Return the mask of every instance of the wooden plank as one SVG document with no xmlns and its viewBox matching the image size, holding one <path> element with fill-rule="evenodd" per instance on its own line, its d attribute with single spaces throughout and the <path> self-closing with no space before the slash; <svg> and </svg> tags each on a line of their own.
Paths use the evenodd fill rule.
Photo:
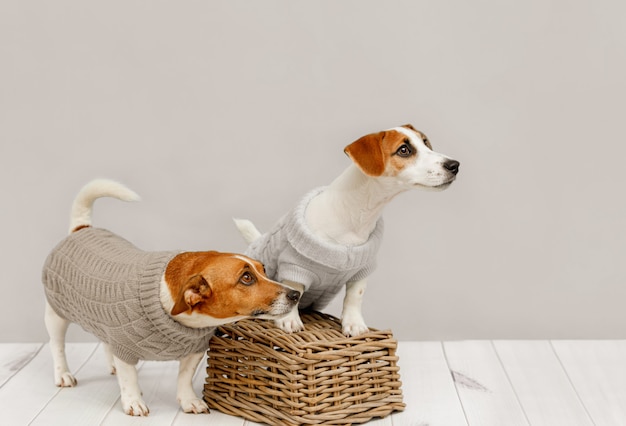
<svg viewBox="0 0 626 426">
<path fill-rule="evenodd" d="M 491 342 L 487 341 L 464 341 L 460 342 L 444 342 L 445 354 L 469 425 L 499 426 L 504 425 L 510 426 L 521 425 L 528 425 L 528 421 Z"/>
<path fill-rule="evenodd" d="M 10 425 L 20 425 L 27 424 L 62 390 L 54 385 L 52 359 L 47 343 L 29 363 L 22 368 L 0 389 L 0 410 L 3 424 Z M 67 345 L 66 352 L 70 369 L 75 375 L 79 374 L 83 365 L 92 355 L 97 347 L 97 343 L 84 343 Z"/>
<path fill-rule="evenodd" d="M 399 342 L 398 349 L 400 372 L 402 383 L 403 398 L 406 405 L 405 411 L 393 414 L 391 418 L 393 426 L 448 425 L 468 425 L 444 354 L 441 342 Z"/>
<path fill-rule="evenodd" d="M 243 426 L 243 420 L 235 418 L 236 422 L 230 422 L 231 416 L 221 415 L 214 416 L 186 414 L 181 411 L 176 398 L 178 367 L 178 361 L 160 362 L 142 362 L 138 363 L 139 375 L 139 383 L 142 390 L 144 399 L 151 411 L 147 419 L 126 415 L 123 411 L 119 397 L 120 393 L 117 378 L 107 373 L 103 348 L 98 349 L 77 375 L 78 384 L 76 388 L 64 389 L 56 395 L 33 421 L 32 425 L 45 425 L 54 424 L 55 420 L 63 419 L 64 424 L 98 424 L 119 426 L 137 424 L 164 425 L 181 424 L 188 425 L 196 423 L 205 425 L 208 420 L 215 421 L 221 425 Z M 196 385 L 199 396 L 201 387 Z"/>
<path fill-rule="evenodd" d="M 104 350 L 100 346 L 87 362 L 76 377 L 79 385 L 74 388 L 65 388 L 54 397 L 40 414 L 33 421 L 33 425 L 50 425 L 57 419 L 62 418 L 65 424 L 76 425 L 105 423 L 118 425 L 133 424 L 144 420 L 124 414 L 120 400 L 120 391 L 117 378 L 108 372 Z M 141 361 L 136 365 L 139 371 L 139 384 L 144 394 L 144 398 L 152 413 L 160 413 L 150 417 L 150 424 L 170 425 L 177 412 L 178 406 L 176 402 L 176 373 L 171 372 L 178 369 L 176 363 L 148 363 Z M 172 399 L 166 404 L 162 399 Z"/>
<path fill-rule="evenodd" d="M 0 387 L 2 387 L 5 383 L 34 358 L 43 346 L 41 343 L 5 343 L 0 345 Z"/>
<path fill-rule="evenodd" d="M 492 347 L 489 342 L 447 342 L 443 345 L 437 342 L 400 342 L 399 347 L 400 363 L 404 397 L 407 410 L 369 423 L 379 425 L 495 424 L 506 415 L 500 424 L 518 424 L 520 405 L 531 425 L 626 424 L 626 341 L 539 341 L 527 342 L 495 341 Z M 102 349 L 96 349 L 97 344 L 69 344 L 67 348 L 69 363 L 79 382 L 75 389 L 60 389 L 53 385 L 51 356 L 47 345 L 33 344 L 0 344 L 0 407 L 3 424 L 53 424 L 62 419 L 64 424 L 87 424 L 103 422 L 107 424 L 139 423 L 185 425 L 213 423 L 228 426 L 257 426 L 257 424 L 214 411 L 209 415 L 194 415 L 182 413 L 175 399 L 178 363 L 144 363 L 139 375 L 140 383 L 152 412 L 148 419 L 136 419 L 122 414 L 117 380 L 107 374 Z M 200 395 L 205 379 L 203 360 L 194 379 L 194 388 Z M 456 374 L 456 387 L 451 375 L 450 369 Z M 513 387 L 507 387 L 507 379 Z"/>
<path fill-rule="evenodd" d="M 517 395 L 523 409 L 529 421 L 533 426 L 574 425 L 593 425 L 591 421 L 553 349 L 549 341 L 495 341 L 494 345 L 497 353 Z"/>
<path fill-rule="evenodd" d="M 108 373 L 104 351 L 100 344 L 96 344 L 97 348 L 75 375 L 78 382 L 76 387 L 70 388 L 62 388 L 38 414 L 33 420 L 32 425 L 50 425 L 62 418 L 67 425 L 92 424 L 98 424 L 104 417 L 119 396 L 119 391 L 116 378 Z M 67 344 L 68 349 L 81 344 Z"/>
<path fill-rule="evenodd" d="M 552 345 L 580 398 L 596 425 L 626 425 L 626 340 L 616 340 L 614 341 L 553 341 Z"/>
</svg>

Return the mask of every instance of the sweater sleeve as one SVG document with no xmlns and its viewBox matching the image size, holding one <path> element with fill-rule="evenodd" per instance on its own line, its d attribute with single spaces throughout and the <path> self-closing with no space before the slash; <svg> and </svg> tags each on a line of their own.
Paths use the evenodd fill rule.
<svg viewBox="0 0 626 426">
<path fill-rule="evenodd" d="M 366 265 L 350 278 L 349 277 L 348 282 L 352 282 L 361 280 L 366 278 L 372 273 L 373 273 L 376 268 L 377 264 L 375 259 Z"/>
</svg>

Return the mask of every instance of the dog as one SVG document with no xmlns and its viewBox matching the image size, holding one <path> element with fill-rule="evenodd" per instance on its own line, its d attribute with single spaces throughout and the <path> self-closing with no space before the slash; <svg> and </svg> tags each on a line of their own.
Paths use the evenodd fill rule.
<svg viewBox="0 0 626 426">
<path fill-rule="evenodd" d="M 103 341 L 112 375 L 117 373 L 123 409 L 128 415 L 145 416 L 150 412 L 142 398 L 135 365 L 140 360 L 180 360 L 177 388 L 177 399 L 184 412 L 209 413 L 208 405 L 194 393 L 191 382 L 193 375 L 207 348 L 217 326 L 249 317 L 276 319 L 291 311 L 297 304 L 300 293 L 268 278 L 261 263 L 243 255 L 215 252 L 148 252 L 140 250 L 124 239 L 106 230 L 91 227 L 91 214 L 94 201 L 101 197 L 111 197 L 126 201 L 138 201 L 138 195 L 123 185 L 112 181 L 99 179 L 88 183 L 79 193 L 73 203 L 69 236 L 59 243 L 47 258 L 42 275 L 46 297 L 45 321 L 53 358 L 55 385 L 62 387 L 73 387 L 78 383 L 68 369 L 65 353 L 65 335 L 70 322 L 77 323 Z"/>
<path fill-rule="evenodd" d="M 382 213 L 384 206 L 400 193 L 415 188 L 442 190 L 448 188 L 457 177 L 460 162 L 434 151 L 427 136 L 409 124 L 364 136 L 347 146 L 344 151 L 354 162 L 328 186 L 316 189 L 306 195 L 293 210 L 281 218 L 270 231 L 262 235 L 250 220 L 235 219 L 235 224 L 249 245 L 245 255 L 259 259 L 266 267 L 268 276 L 303 291 L 298 308 L 322 310 L 345 285 L 346 289 L 342 313 L 342 331 L 347 336 L 358 336 L 368 331 L 362 313 L 362 302 L 368 276 L 376 266 L 376 255 L 383 233 Z M 275 323 L 286 332 L 302 331 L 304 327 L 296 308 Z"/>
</svg>

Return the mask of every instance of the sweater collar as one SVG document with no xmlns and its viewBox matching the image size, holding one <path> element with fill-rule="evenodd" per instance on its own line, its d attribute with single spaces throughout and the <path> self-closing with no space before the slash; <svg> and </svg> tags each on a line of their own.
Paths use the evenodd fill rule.
<svg viewBox="0 0 626 426">
<path fill-rule="evenodd" d="M 320 239 L 308 228 L 305 218 L 306 209 L 310 201 L 326 188 L 320 187 L 309 192 L 301 201 L 285 218 L 285 229 L 288 241 L 298 253 L 316 262 L 331 268 L 342 270 L 356 269 L 375 261 L 376 255 L 381 243 L 384 225 L 382 217 L 377 221 L 376 226 L 365 243 L 354 246 L 347 246 L 333 243 Z"/>
<path fill-rule="evenodd" d="M 175 320 L 166 312 L 161 303 L 160 298 L 160 288 L 159 284 L 164 273 L 167 263 L 179 252 L 148 252 L 149 260 L 144 267 L 140 280 L 139 289 L 140 287 L 140 302 L 144 312 L 148 319 L 159 333 L 174 344 L 189 344 L 193 342 L 197 343 L 204 339 L 210 338 L 215 331 L 215 327 L 201 328 L 193 328 L 184 326 Z"/>
</svg>

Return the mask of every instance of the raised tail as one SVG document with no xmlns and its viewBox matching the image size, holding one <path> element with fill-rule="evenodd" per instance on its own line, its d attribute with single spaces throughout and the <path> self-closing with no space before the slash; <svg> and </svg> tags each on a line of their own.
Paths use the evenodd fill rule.
<svg viewBox="0 0 626 426">
<path fill-rule="evenodd" d="M 245 241 L 249 244 L 256 240 L 262 235 L 251 221 L 243 219 L 233 219 L 236 226 L 242 235 Z"/>
<path fill-rule="evenodd" d="M 117 182 L 106 179 L 97 179 L 88 183 L 80 190 L 73 203 L 71 211 L 70 224 L 70 233 L 80 228 L 91 226 L 91 220 L 93 205 L 94 201 L 99 198 L 106 197 L 116 198 L 123 201 L 136 201 L 140 200 L 139 195 L 125 186 Z"/>
</svg>

